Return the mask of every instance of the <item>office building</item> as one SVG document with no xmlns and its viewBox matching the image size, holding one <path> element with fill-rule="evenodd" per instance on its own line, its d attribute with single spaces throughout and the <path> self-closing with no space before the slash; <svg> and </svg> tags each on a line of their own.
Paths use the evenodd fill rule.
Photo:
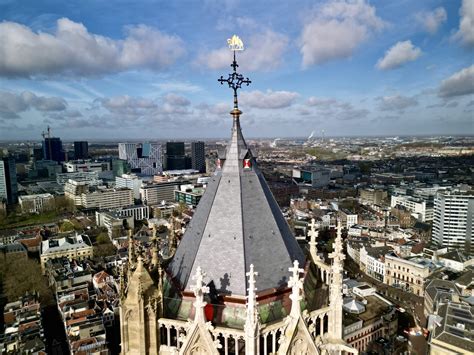
<svg viewBox="0 0 474 355">
<path fill-rule="evenodd" d="M 81 206 L 87 209 L 96 209 L 100 210 L 109 209 L 114 209 L 133 205 L 134 201 L 133 196 L 133 191 L 129 189 L 125 188 L 118 189 L 108 188 L 100 188 L 92 192 L 85 192 L 81 194 Z"/>
<path fill-rule="evenodd" d="M 74 180 L 78 182 L 84 182 L 91 186 L 98 186 L 103 184 L 103 180 L 99 179 L 99 175 L 97 171 L 92 171 L 88 172 L 82 171 L 70 173 L 61 173 L 56 175 L 56 181 L 59 185 L 64 186 L 68 180 Z"/>
<path fill-rule="evenodd" d="M 192 185 L 181 185 L 180 189 L 175 190 L 175 201 L 180 203 L 184 203 L 187 205 L 195 207 L 197 206 L 203 194 L 205 189 L 202 187 L 196 187 Z"/>
<path fill-rule="evenodd" d="M 49 210 L 54 208 L 54 196 L 49 193 L 42 193 L 44 194 L 27 195 L 19 197 L 19 203 L 23 212 L 36 213 L 43 212 L 41 211 Z"/>
<path fill-rule="evenodd" d="M 58 174 L 62 172 L 62 166 L 55 161 L 49 160 L 37 160 L 34 164 L 28 171 L 28 178 L 32 179 L 43 178 L 55 178 Z"/>
<path fill-rule="evenodd" d="M 75 206 L 80 206 L 82 203 L 82 194 L 90 192 L 89 191 L 89 185 L 87 182 L 83 181 L 78 181 L 71 179 L 69 179 L 64 185 L 64 196 L 68 199 L 73 201 Z"/>
<path fill-rule="evenodd" d="M 205 146 L 204 142 L 199 141 L 197 142 L 192 142 L 191 145 L 191 168 L 195 170 L 197 170 L 201 173 L 205 173 L 206 171 L 205 150 Z"/>
<path fill-rule="evenodd" d="M 43 160 L 44 158 L 43 147 L 36 147 L 32 149 L 32 156 L 34 161 L 36 161 Z"/>
<path fill-rule="evenodd" d="M 360 189 L 359 192 L 359 199 L 361 204 L 371 204 L 380 205 L 387 197 L 387 192 L 382 189 L 370 188 L 366 188 L 364 189 Z"/>
<path fill-rule="evenodd" d="M 149 206 L 160 204 L 164 201 L 174 201 L 175 196 L 174 191 L 179 188 L 180 184 L 189 182 L 185 182 L 169 181 L 171 182 L 152 183 L 154 184 L 143 185 L 140 189 L 140 193 L 142 202 Z"/>
<path fill-rule="evenodd" d="M 18 186 L 17 181 L 15 160 L 10 157 L 5 157 L 0 159 L 0 201 L 6 201 L 6 205 L 10 205 L 18 203 Z"/>
<path fill-rule="evenodd" d="M 149 219 L 150 216 L 149 213 L 150 210 L 148 206 L 142 205 L 135 205 L 131 206 L 127 206 L 115 209 L 114 211 L 118 216 L 123 217 L 132 217 L 135 219 L 133 220 L 138 220 Z"/>
<path fill-rule="evenodd" d="M 100 172 L 112 170 L 110 168 L 110 162 L 102 161 L 80 160 L 76 160 L 74 161 L 70 161 L 63 164 L 65 168 L 68 173 L 77 172 L 90 172 L 95 171 Z"/>
<path fill-rule="evenodd" d="M 128 162 L 132 172 L 150 176 L 161 173 L 163 171 L 162 160 L 162 152 L 161 145 L 157 143 L 152 143 L 146 142 L 144 143 L 119 143 L 118 150 L 119 148 L 119 158 Z"/>
<path fill-rule="evenodd" d="M 112 166 L 113 176 L 117 177 L 118 176 L 122 176 L 123 174 L 127 174 L 131 172 L 130 166 L 126 160 L 117 159 L 113 159 L 115 160 L 112 160 Z"/>
<path fill-rule="evenodd" d="M 167 162 L 166 169 L 169 170 L 182 170 L 186 169 L 186 165 L 185 148 L 184 142 L 167 142 L 166 147 L 166 158 Z"/>
<path fill-rule="evenodd" d="M 105 227 L 107 230 L 109 238 L 112 242 L 113 239 L 121 237 L 127 228 L 134 228 L 134 216 L 121 215 L 115 210 L 112 211 L 106 211 L 96 212 L 96 224 L 100 227 Z"/>
<path fill-rule="evenodd" d="M 434 205 L 434 213 L 432 239 L 439 247 L 448 247 L 459 248 L 473 255 L 474 253 L 474 247 L 472 241 L 473 225 L 474 203 L 474 193 L 471 191 L 449 190 L 447 191 L 441 191 L 436 194 Z"/>
<path fill-rule="evenodd" d="M 330 181 L 330 177 L 331 171 L 325 167 L 319 166 L 309 166 L 307 167 L 297 168 L 293 169 L 292 174 L 293 179 L 299 184 L 309 185 L 315 188 L 320 188 L 328 186 Z"/>
<path fill-rule="evenodd" d="M 433 221 L 433 207 L 432 202 L 428 201 L 424 199 L 412 196 L 406 195 L 391 195 L 391 207 L 400 206 L 407 208 L 411 212 L 413 217 L 422 222 Z"/>
<path fill-rule="evenodd" d="M 88 142 L 86 141 L 75 141 L 74 144 L 74 158 L 77 159 L 87 159 L 89 155 L 88 150 Z"/>
<path fill-rule="evenodd" d="M 140 199 L 140 190 L 142 183 L 142 179 L 138 178 L 135 174 L 123 174 L 122 176 L 118 177 L 115 178 L 116 187 L 119 188 L 128 188 L 134 191 L 133 192 L 134 199 Z"/>
<path fill-rule="evenodd" d="M 65 152 L 64 152 L 61 139 L 58 137 L 45 137 L 43 143 L 43 156 L 44 160 L 50 160 L 54 161 L 59 162 L 65 161 Z"/>
</svg>

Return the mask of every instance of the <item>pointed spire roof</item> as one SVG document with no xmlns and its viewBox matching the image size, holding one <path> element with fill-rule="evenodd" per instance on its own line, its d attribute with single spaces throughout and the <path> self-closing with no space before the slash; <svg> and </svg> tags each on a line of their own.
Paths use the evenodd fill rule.
<svg viewBox="0 0 474 355">
<path fill-rule="evenodd" d="M 169 267 L 168 271 L 183 289 L 190 290 L 192 277 L 199 265 L 205 272 L 219 293 L 246 296 L 246 274 L 252 263 L 260 273 L 255 285 L 259 291 L 286 286 L 288 275 L 287 269 L 292 266 L 294 260 L 298 260 L 300 265 L 304 265 L 304 256 L 266 182 L 242 134 L 239 115 L 234 109 L 232 133 L 227 147 L 224 165 L 212 177 Z"/>
<path fill-rule="evenodd" d="M 140 256 L 137 262 L 137 266 L 131 275 L 128 284 L 127 295 L 133 295 L 130 299 L 133 304 L 136 295 L 137 296 L 152 297 L 157 296 L 158 291 L 153 280 L 144 265 L 143 260 Z"/>
<path fill-rule="evenodd" d="M 170 265 L 168 271 L 183 290 L 189 290 L 191 277 L 200 266 L 205 272 L 210 280 L 211 290 L 216 289 L 217 293 L 238 296 L 247 296 L 246 274 L 252 263 L 259 272 L 259 276 L 255 286 L 260 291 L 287 286 L 287 270 L 296 259 L 303 265 L 304 256 L 296 240 L 292 234 L 242 134 L 240 123 L 241 112 L 238 107 L 238 90 L 244 85 L 248 85 L 252 82 L 237 71 L 236 50 L 243 50 L 243 44 L 239 38 L 238 45 L 229 47 L 234 51 L 232 67 L 233 71 L 226 80 L 222 75 L 218 81 L 222 84 L 226 83 L 234 92 L 234 106 L 230 113 L 233 118 L 231 138 L 227 146 L 224 164 L 211 179 Z"/>
</svg>

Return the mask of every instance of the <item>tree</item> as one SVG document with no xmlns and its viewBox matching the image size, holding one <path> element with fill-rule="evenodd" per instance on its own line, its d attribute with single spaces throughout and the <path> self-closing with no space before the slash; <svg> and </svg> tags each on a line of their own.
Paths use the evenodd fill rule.
<svg viewBox="0 0 474 355">
<path fill-rule="evenodd" d="M 184 211 L 185 211 L 189 208 L 188 207 L 184 202 L 180 202 L 176 208 L 176 209 L 174 210 L 178 212 L 178 216 L 181 217 Z"/>
<path fill-rule="evenodd" d="M 59 226 L 60 232 L 70 232 L 74 230 L 75 228 L 74 224 L 68 220 L 64 220 Z"/>
<path fill-rule="evenodd" d="M 101 244 L 105 244 L 110 242 L 109 236 L 108 236 L 107 232 L 103 232 L 103 231 L 99 233 L 96 239 L 96 240 L 99 245 Z"/>
<path fill-rule="evenodd" d="M 48 287 L 46 278 L 42 274 L 40 265 L 37 261 L 25 258 L 2 258 L 0 262 L 0 272 L 3 285 L 3 290 L 9 302 L 15 301 L 26 293 L 38 292 L 40 297 L 40 301 L 42 305 L 48 305 L 53 304 L 54 301 L 51 289 Z"/>
<path fill-rule="evenodd" d="M 55 196 L 54 201 L 54 208 L 56 212 L 60 213 L 64 213 L 69 212 L 71 213 L 75 211 L 75 207 L 74 202 L 70 199 L 69 199 L 64 196 Z"/>
</svg>

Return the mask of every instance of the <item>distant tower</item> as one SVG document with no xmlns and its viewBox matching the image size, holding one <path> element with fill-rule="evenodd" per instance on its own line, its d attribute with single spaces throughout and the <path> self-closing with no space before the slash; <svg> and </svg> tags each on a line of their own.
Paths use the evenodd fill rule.
<svg viewBox="0 0 474 355">
<path fill-rule="evenodd" d="M 162 153 L 161 144 L 157 143 L 144 142 L 144 143 L 118 143 L 119 159 L 126 160 L 131 169 L 132 172 L 150 176 L 162 173 Z"/>
<path fill-rule="evenodd" d="M 184 142 L 167 142 L 166 145 L 167 170 L 182 170 L 186 168 L 185 155 L 185 147 Z"/>
<path fill-rule="evenodd" d="M 61 162 L 65 161 L 65 154 L 63 148 L 61 139 L 58 137 L 51 137 L 51 130 L 48 125 L 47 133 L 43 132 L 42 135 L 44 139 L 42 144 L 43 152 L 43 158 L 46 160 L 50 160 L 58 162 Z"/>
<path fill-rule="evenodd" d="M 88 148 L 88 142 L 86 141 L 75 141 L 74 144 L 75 159 L 86 159 L 89 157 Z"/>
<path fill-rule="evenodd" d="M 14 158 L 10 157 L 5 157 L 0 159 L 0 203 L 4 201 L 9 205 L 16 204 L 18 201 L 18 187 L 16 173 L 16 167 Z"/>
<path fill-rule="evenodd" d="M 205 156 L 205 146 L 204 142 L 200 141 L 196 142 L 192 142 L 191 145 L 191 153 L 192 165 L 192 169 L 198 170 L 201 174 L 206 172 Z"/>
</svg>

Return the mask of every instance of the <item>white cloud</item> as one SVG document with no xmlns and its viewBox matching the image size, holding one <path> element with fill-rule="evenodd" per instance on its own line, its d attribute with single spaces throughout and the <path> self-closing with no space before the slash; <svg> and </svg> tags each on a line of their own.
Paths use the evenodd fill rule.
<svg viewBox="0 0 474 355">
<path fill-rule="evenodd" d="M 455 73 L 448 78 L 442 81 L 438 90 L 438 95 L 443 98 L 449 98 L 453 97 L 466 95 L 470 95 L 474 94 L 474 65 L 463 69 Z"/>
<path fill-rule="evenodd" d="M 431 11 L 418 13 L 415 18 L 423 27 L 427 32 L 431 34 L 435 34 L 438 30 L 442 23 L 444 23 L 447 19 L 447 15 L 446 11 L 443 7 L 439 7 Z"/>
<path fill-rule="evenodd" d="M 422 53 L 422 52 L 419 48 L 414 46 L 410 40 L 406 40 L 408 41 L 398 42 L 388 50 L 386 52 L 384 57 L 378 60 L 376 67 L 382 70 L 388 70 L 398 68 L 404 64 L 408 62 L 416 60 Z"/>
<path fill-rule="evenodd" d="M 4 91 L 0 91 L 0 117 L 7 118 L 19 118 L 19 113 L 32 109 L 35 109 L 42 112 L 53 112 L 66 110 L 67 104 L 64 99 L 57 97 L 50 97 L 38 96 L 31 92 L 25 91 L 19 94 Z"/>
<path fill-rule="evenodd" d="M 242 105 L 248 105 L 246 106 L 262 109 L 276 109 L 283 108 L 291 106 L 299 95 L 295 92 L 283 91 L 275 91 L 267 90 L 266 92 L 262 92 L 257 90 L 250 92 L 241 92 L 240 98 Z"/>
<path fill-rule="evenodd" d="M 351 109 L 342 110 L 334 115 L 339 120 L 355 120 L 364 118 L 368 116 L 370 112 L 369 110 L 365 109 L 359 109 L 349 108 Z"/>
<path fill-rule="evenodd" d="M 146 119 L 150 119 L 154 117 L 163 117 L 178 114 L 183 115 L 191 113 L 190 107 L 191 103 L 188 99 L 182 96 L 174 94 L 168 94 L 161 98 L 156 100 L 139 97 L 133 97 L 126 95 L 104 98 L 95 99 L 94 104 L 99 103 L 101 107 L 93 106 L 92 110 L 103 108 L 113 115 L 126 116 L 128 120 L 132 121 L 144 118 Z"/>
<path fill-rule="evenodd" d="M 375 7 L 371 6 L 364 0 L 353 1 L 345 0 L 343 1 L 330 1 L 322 5 L 316 9 L 314 17 L 304 25 L 300 39 L 301 45 L 300 51 L 303 57 L 303 66 L 306 67 L 317 64 L 321 64 L 335 59 L 350 57 L 359 45 L 363 42 L 370 36 L 372 32 L 382 29 L 386 25 L 376 14 Z"/>
<path fill-rule="evenodd" d="M 184 82 L 173 81 L 169 82 L 155 83 L 151 86 L 155 87 L 164 92 L 190 92 L 190 93 L 202 91 L 202 88 L 199 86 L 188 82 Z"/>
<path fill-rule="evenodd" d="M 454 39 L 459 40 L 464 44 L 468 46 L 474 46 L 474 0 L 463 0 L 462 5 L 459 12 L 460 16 L 460 20 L 459 29 L 454 36 Z"/>
<path fill-rule="evenodd" d="M 143 25 L 125 27 L 126 38 L 120 40 L 116 40 L 103 36 L 90 33 L 83 24 L 74 22 L 66 18 L 57 20 L 57 27 L 55 33 L 33 32 L 29 27 L 13 22 L 0 22 L 0 75 L 10 77 L 27 77 L 37 75 L 43 76 L 54 75 L 73 75 L 85 76 L 98 75 L 140 68 L 154 70 L 160 70 L 171 65 L 185 52 L 182 40 L 178 37 L 165 34 L 156 29 Z"/>
<path fill-rule="evenodd" d="M 338 100 L 330 98 L 325 98 L 309 97 L 306 101 L 305 103 L 307 106 L 314 107 L 322 109 L 332 109 L 337 108 L 341 109 L 348 110 L 352 108 L 352 106 L 350 103 L 338 101 Z"/>
<path fill-rule="evenodd" d="M 383 111 L 400 111 L 410 107 L 417 106 L 419 102 L 415 98 L 399 95 L 395 95 L 393 96 L 389 96 L 379 97 L 375 99 L 379 101 L 379 109 Z"/>
<path fill-rule="evenodd" d="M 333 99 L 322 98 L 314 97 L 309 97 L 305 102 L 307 106 L 316 107 L 320 107 L 329 108 L 337 103 L 337 100 Z"/>
<path fill-rule="evenodd" d="M 210 114 L 219 116 L 221 117 L 226 114 L 229 114 L 233 106 L 226 102 L 221 102 L 219 103 L 213 104 L 211 105 L 206 103 L 202 103 L 196 106 L 197 109 L 202 112 L 206 114 Z"/>
<path fill-rule="evenodd" d="M 102 106 L 111 112 L 115 113 L 126 114 L 138 114 L 142 113 L 146 111 L 152 110 L 157 108 L 157 104 L 152 100 L 144 98 L 135 97 L 131 97 L 126 95 L 97 99 L 96 102 L 100 102 Z"/>
<path fill-rule="evenodd" d="M 275 69 L 281 65 L 284 52 L 286 50 L 289 41 L 287 36 L 267 29 L 266 31 L 255 35 L 249 38 L 248 42 L 243 38 L 245 50 L 237 53 L 237 60 L 240 66 L 246 71 L 265 71 Z M 205 66 L 211 69 L 217 69 L 228 68 L 232 61 L 232 52 L 226 47 L 225 47 L 198 55 L 197 64 Z"/>
<path fill-rule="evenodd" d="M 191 102 L 186 98 L 182 96 L 170 93 L 171 94 L 168 94 L 164 97 L 165 103 L 176 106 L 189 106 Z"/>
</svg>

